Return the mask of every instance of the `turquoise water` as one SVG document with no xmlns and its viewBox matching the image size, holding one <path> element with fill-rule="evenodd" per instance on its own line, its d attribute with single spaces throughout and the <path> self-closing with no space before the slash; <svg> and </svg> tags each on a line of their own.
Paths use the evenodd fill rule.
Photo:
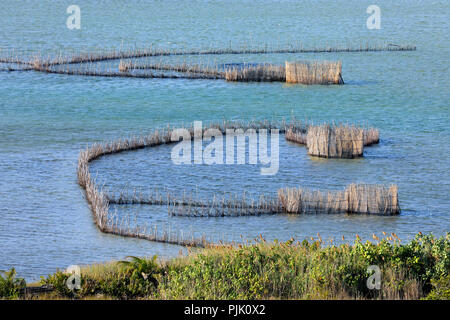
<svg viewBox="0 0 450 320">
<path fill-rule="evenodd" d="M 449 72 L 450 37 L 449 32 L 449 1 L 376 1 L 381 10 L 381 30 L 367 30 L 366 25 L 368 1 L 261 1 L 256 8 L 254 1 L 217 2 L 213 1 L 173 1 L 155 2 L 133 1 L 76 1 L 81 9 L 81 30 L 66 29 L 66 9 L 73 1 L 22 1 L 3 4 L 0 14 L 0 46 L 3 50 L 16 49 L 46 52 L 67 52 L 114 47 L 124 44 L 142 46 L 149 44 L 177 49 L 220 47 L 250 43 L 268 43 L 276 47 L 299 41 L 308 47 L 330 44 L 393 42 L 417 45 L 417 52 L 392 52 L 234 56 L 228 62 L 276 62 L 300 59 L 338 59 L 342 61 L 345 86 L 289 86 L 279 83 L 232 83 L 208 80 L 182 80 L 75 77 L 28 72 L 0 72 L 0 247 L 0 270 L 15 266 L 20 274 L 30 280 L 73 264 L 84 264 L 123 258 L 128 255 L 158 255 L 168 258 L 179 254 L 180 247 L 160 244 L 102 234 L 94 226 L 88 206 L 76 181 L 76 164 L 79 151 L 90 143 L 146 132 L 169 123 L 178 124 L 196 120 L 308 118 L 317 121 L 367 122 L 380 130 L 381 144 L 365 149 L 365 158 L 352 161 L 317 160 L 306 155 L 305 149 L 280 140 L 280 172 L 275 176 L 261 177 L 258 169 L 249 165 L 222 167 L 193 166 L 188 168 L 169 165 L 170 146 L 105 157 L 91 165 L 99 180 L 112 187 L 131 186 L 143 187 L 162 186 L 176 190 L 187 189 L 271 192 L 282 186 L 340 189 L 350 182 L 397 183 L 402 214 L 396 217 L 348 216 L 274 216 L 214 219 L 196 219 L 168 218 L 166 208 L 133 207 L 120 210 L 139 211 L 139 217 L 209 234 L 223 233 L 233 238 L 252 237 L 260 233 L 269 238 L 288 239 L 293 236 L 300 239 L 320 233 L 324 239 L 345 235 L 347 239 L 357 233 L 364 239 L 370 238 L 372 233 L 395 232 L 403 239 L 409 239 L 418 231 L 442 234 L 450 229 L 449 143 L 450 139 Z"/>
</svg>

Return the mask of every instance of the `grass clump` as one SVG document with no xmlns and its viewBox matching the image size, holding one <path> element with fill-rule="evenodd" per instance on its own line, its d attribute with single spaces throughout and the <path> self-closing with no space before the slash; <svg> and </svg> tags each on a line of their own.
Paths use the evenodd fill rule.
<svg viewBox="0 0 450 320">
<path fill-rule="evenodd" d="M 315 84 L 320 84 L 324 85 L 331 84 L 344 84 L 342 77 L 342 63 L 339 61 L 313 61 L 291 62 L 286 61 L 285 66 L 285 77 L 287 83 L 297 83 L 310 85 Z"/>
</svg>

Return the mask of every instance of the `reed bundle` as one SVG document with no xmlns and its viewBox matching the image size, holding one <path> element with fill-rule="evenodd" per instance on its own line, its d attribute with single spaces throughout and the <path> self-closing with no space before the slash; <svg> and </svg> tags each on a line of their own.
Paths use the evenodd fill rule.
<svg viewBox="0 0 450 320">
<path fill-rule="evenodd" d="M 352 126 L 343 126 L 345 125 L 338 126 L 326 124 L 316 126 L 312 126 L 308 128 L 307 141 L 308 154 L 315 156 L 329 158 L 353 158 L 363 156 L 364 138 L 364 129 Z"/>
<path fill-rule="evenodd" d="M 394 214 L 398 214 L 400 211 L 398 200 L 398 188 L 395 184 L 389 187 L 385 187 L 376 185 L 358 184 L 350 184 L 345 190 L 345 197 L 348 203 L 348 212 L 353 213 L 363 213 Z"/>
<path fill-rule="evenodd" d="M 270 64 L 262 64 L 264 65 L 252 66 L 245 66 L 242 68 L 230 68 L 225 71 L 225 79 L 228 81 L 234 81 L 247 82 L 251 81 L 256 82 L 285 82 L 285 72 L 284 67 Z"/>
<path fill-rule="evenodd" d="M 347 213 L 347 205 L 344 197 L 342 193 L 334 192 L 330 192 L 314 191 L 306 189 L 294 188 L 287 188 L 278 190 L 278 198 L 284 211 L 293 214 L 301 214 L 334 213 Z"/>
<path fill-rule="evenodd" d="M 343 84 L 342 73 L 342 62 L 324 61 L 315 61 L 293 62 L 286 62 L 285 73 L 286 83 L 296 83 L 312 85 L 313 84 Z"/>
<path fill-rule="evenodd" d="M 307 145 L 307 136 L 309 128 L 313 128 L 315 126 L 306 124 L 302 126 L 290 126 L 286 128 L 285 135 L 285 140 L 289 141 L 304 145 Z M 370 146 L 379 143 L 379 130 L 371 127 L 358 128 L 363 130 L 363 138 L 364 146 Z M 330 127 L 337 127 L 333 123 Z M 319 129 L 316 128 L 312 131 Z M 317 131 L 314 132 L 317 133 Z"/>
<path fill-rule="evenodd" d="M 130 69 L 132 65 L 131 62 L 125 62 L 124 60 L 120 60 L 119 65 L 118 67 L 120 72 L 126 72 L 130 70 L 128 69 Z"/>
<path fill-rule="evenodd" d="M 292 214 L 311 213 L 326 213 L 330 214 L 339 213 L 358 213 L 369 214 L 392 215 L 400 213 L 400 209 L 398 201 L 398 190 L 397 186 L 393 185 L 389 187 L 377 185 L 359 184 L 352 184 L 346 187 L 344 191 L 328 191 L 324 192 L 298 188 L 287 188 L 278 190 L 278 198 L 284 211 Z"/>
<path fill-rule="evenodd" d="M 299 144 L 306 145 L 307 143 L 307 130 L 302 131 L 298 130 L 294 130 L 293 128 L 288 128 L 285 134 L 285 139 L 288 141 L 294 142 Z"/>
<path fill-rule="evenodd" d="M 374 128 L 368 128 L 364 130 L 364 146 L 370 146 L 370 145 L 379 143 L 379 130 Z"/>
</svg>

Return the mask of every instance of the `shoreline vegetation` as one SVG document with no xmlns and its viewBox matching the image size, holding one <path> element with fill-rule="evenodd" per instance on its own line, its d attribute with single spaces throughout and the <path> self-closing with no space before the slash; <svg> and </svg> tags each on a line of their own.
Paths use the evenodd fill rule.
<svg viewBox="0 0 450 320">
<path fill-rule="evenodd" d="M 450 235 L 440 236 L 417 234 L 413 240 L 405 244 L 393 233 L 389 235 L 384 233 L 379 239 L 374 233 L 372 241 L 364 241 L 357 235 L 354 244 L 334 244 L 331 239 L 327 244 L 319 234 L 314 238 L 298 241 L 268 242 L 261 236 L 250 245 L 238 244 L 223 246 L 210 246 L 206 249 L 190 251 L 188 255 L 166 261 L 151 257 L 146 258 L 130 257 L 126 261 L 112 262 L 81 267 L 80 289 L 73 291 L 68 288 L 67 281 L 71 275 L 62 271 L 58 271 L 25 288 L 25 281 L 16 277 L 13 269 L 0 280 L 0 297 L 12 299 L 244 299 L 431 299 L 450 299 Z M 378 266 L 382 275 L 379 289 L 367 286 L 371 274 L 369 266 Z"/>
<path fill-rule="evenodd" d="M 129 217 L 119 218 L 115 213 L 110 211 L 110 204 L 120 205 L 127 204 L 166 205 L 170 215 L 197 217 L 238 216 L 268 214 L 316 214 L 321 213 L 368 214 L 391 215 L 401 213 L 398 201 L 397 187 L 393 185 L 389 187 L 372 185 L 350 185 L 345 192 L 335 191 L 323 192 L 300 189 L 279 190 L 278 197 L 273 197 L 262 195 L 258 200 L 241 198 L 227 199 L 216 196 L 209 200 L 186 197 L 181 198 L 173 197 L 170 193 L 164 194 L 151 194 L 147 197 L 142 195 L 136 196 L 136 191 L 131 199 L 123 193 L 118 196 L 111 195 L 97 185 L 95 179 L 91 175 L 89 163 L 103 156 L 178 142 L 179 134 L 174 134 L 177 128 L 168 128 L 158 129 L 148 135 L 117 140 L 104 143 L 97 143 L 80 152 L 77 172 L 79 184 L 85 192 L 86 200 L 90 207 L 96 225 L 101 232 L 128 237 L 132 237 L 157 242 L 193 247 L 206 247 L 215 243 L 211 236 L 209 240 L 205 234 L 200 237 L 196 236 L 194 231 L 186 232 L 182 230 L 161 230 L 155 225 L 139 224 L 131 225 Z M 289 122 L 283 121 L 279 123 L 267 121 L 262 121 L 246 123 L 235 121 L 227 121 L 212 123 L 202 128 L 201 136 L 207 133 L 209 129 L 215 129 L 225 135 L 231 129 L 234 133 L 247 131 L 272 130 L 282 133 L 290 131 L 308 133 L 310 128 L 315 128 L 314 125 L 295 120 Z M 379 142 L 379 134 L 377 130 L 372 128 L 366 128 L 360 137 L 372 137 L 368 143 L 375 143 L 374 136 Z M 191 139 L 198 136 L 193 127 L 185 128 Z M 345 128 L 357 128 L 346 126 Z M 295 206 L 296 212 L 292 211 Z"/>
</svg>

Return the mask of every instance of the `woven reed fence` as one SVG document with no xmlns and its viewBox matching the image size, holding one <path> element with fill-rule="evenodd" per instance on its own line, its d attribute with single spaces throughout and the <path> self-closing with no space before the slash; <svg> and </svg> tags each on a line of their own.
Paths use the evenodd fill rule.
<svg viewBox="0 0 450 320">
<path fill-rule="evenodd" d="M 314 84 L 343 84 L 342 73 L 342 64 L 340 61 L 336 62 L 332 61 L 314 61 L 292 62 L 286 62 L 285 67 L 286 81 L 287 83 Z"/>
<path fill-rule="evenodd" d="M 226 70 L 225 74 L 225 78 L 227 81 L 254 82 L 286 82 L 285 71 L 283 66 L 274 65 L 270 64 L 264 64 L 262 65 L 254 66 L 250 66 L 242 68 L 230 68 Z"/>
<path fill-rule="evenodd" d="M 388 187 L 380 185 L 358 184 L 351 184 L 342 191 L 316 191 L 298 188 L 286 188 L 278 190 L 278 198 L 284 211 L 288 213 L 300 214 L 303 213 L 326 213 L 330 214 L 341 213 L 355 213 L 389 215 L 400 214 L 400 207 L 398 201 L 398 189 L 396 185 L 392 185 Z"/>
<path fill-rule="evenodd" d="M 306 139 L 307 142 L 308 154 L 315 156 L 329 158 L 353 158 L 362 156 L 364 147 L 364 129 L 352 126 L 337 126 L 326 124 L 309 127 Z"/>
</svg>

